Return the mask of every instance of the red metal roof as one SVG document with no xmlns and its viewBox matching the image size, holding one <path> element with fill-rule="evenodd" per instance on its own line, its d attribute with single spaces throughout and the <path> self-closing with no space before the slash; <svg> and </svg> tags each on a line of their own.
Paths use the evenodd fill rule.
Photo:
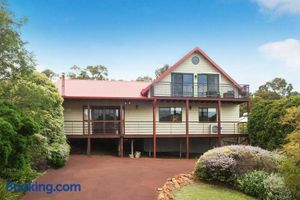
<svg viewBox="0 0 300 200">
<path fill-rule="evenodd" d="M 201 49 L 198 47 L 196 47 L 189 52 L 182 58 L 171 67 L 167 70 L 160 76 L 157 78 L 140 92 L 144 96 L 148 93 L 149 89 L 156 83 L 160 81 L 164 78 L 170 73 L 174 70 L 182 63 L 194 53 L 197 52 L 201 55 L 214 67 L 222 74 L 234 85 L 238 87 L 240 87 L 238 83 L 231 77 L 218 65 Z"/>
<path fill-rule="evenodd" d="M 92 80 L 75 80 L 65 79 L 65 89 L 63 95 L 62 86 L 62 79 L 60 79 L 57 84 L 60 93 L 64 98 L 81 99 L 103 99 L 107 98 L 112 99 L 146 99 L 148 98 L 141 95 L 141 90 L 147 86 L 150 82 L 127 81 L 114 81 Z"/>
</svg>

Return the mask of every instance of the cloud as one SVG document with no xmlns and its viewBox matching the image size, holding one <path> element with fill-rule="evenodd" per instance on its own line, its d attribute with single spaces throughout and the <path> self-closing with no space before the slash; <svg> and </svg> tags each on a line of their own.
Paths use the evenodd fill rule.
<svg viewBox="0 0 300 200">
<path fill-rule="evenodd" d="M 271 42 L 261 45 L 258 49 L 262 54 L 275 63 L 278 62 L 284 66 L 285 67 L 291 70 L 299 70 L 300 72 L 300 41 L 292 38 L 290 38 L 285 40 L 279 41 Z"/>
<path fill-rule="evenodd" d="M 257 3 L 261 8 L 263 10 L 272 11 L 276 13 L 274 14 L 295 14 L 300 15 L 300 0 L 251 0 Z"/>
</svg>

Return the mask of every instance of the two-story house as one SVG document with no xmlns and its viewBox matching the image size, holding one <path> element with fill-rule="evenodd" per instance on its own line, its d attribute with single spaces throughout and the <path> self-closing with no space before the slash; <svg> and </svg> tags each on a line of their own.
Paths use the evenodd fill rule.
<svg viewBox="0 0 300 200">
<path fill-rule="evenodd" d="M 61 78 L 58 84 L 59 90 L 64 100 L 65 133 L 69 139 L 75 138 L 86 140 L 87 154 L 91 154 L 91 141 L 97 139 L 108 139 L 118 141 L 118 145 L 114 148 L 118 149 L 119 155 L 124 156 L 124 146 L 128 144 L 129 148 L 135 148 L 133 141 L 138 141 L 140 150 L 156 157 L 157 153 L 164 152 L 175 152 L 184 153 L 188 159 L 191 153 L 201 153 L 215 146 L 221 145 L 223 138 L 236 138 L 246 136 L 245 129 L 239 125 L 239 108 L 241 103 L 245 103 L 249 106 L 249 86 L 239 84 L 199 48 L 194 48 L 153 82 L 119 81 L 73 80 Z"/>
</svg>

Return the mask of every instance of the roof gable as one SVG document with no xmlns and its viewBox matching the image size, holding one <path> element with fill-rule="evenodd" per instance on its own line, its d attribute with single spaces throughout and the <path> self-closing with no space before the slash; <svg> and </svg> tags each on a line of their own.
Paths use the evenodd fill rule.
<svg viewBox="0 0 300 200">
<path fill-rule="evenodd" d="M 178 61 L 171 67 L 158 77 L 150 84 L 140 92 L 144 96 L 147 94 L 150 89 L 155 83 L 159 82 L 163 79 L 173 71 L 194 53 L 198 53 L 212 65 L 212 67 L 213 67 L 223 75 L 234 85 L 238 87 L 239 87 L 239 84 L 231 77 L 218 65 L 202 50 L 198 47 L 196 47 L 189 52 L 182 58 Z"/>
</svg>

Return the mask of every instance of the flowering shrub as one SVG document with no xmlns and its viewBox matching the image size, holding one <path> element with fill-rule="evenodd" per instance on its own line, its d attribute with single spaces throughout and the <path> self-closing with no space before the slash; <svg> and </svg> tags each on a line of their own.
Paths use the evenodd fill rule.
<svg viewBox="0 0 300 200">
<path fill-rule="evenodd" d="M 265 188 L 264 198 L 262 199 L 269 200 L 294 200 L 295 198 L 292 193 L 286 186 L 283 178 L 277 174 L 271 174 L 264 182 L 264 190 Z"/>
<path fill-rule="evenodd" d="M 231 145 L 213 149 L 208 151 L 202 155 L 199 159 L 196 164 L 195 170 L 195 174 L 198 178 L 210 181 L 216 181 L 225 182 L 233 184 L 236 179 L 236 177 L 248 171 L 257 170 L 263 170 L 270 173 L 276 171 L 280 158 L 278 154 L 257 147 L 242 145 Z"/>
</svg>

